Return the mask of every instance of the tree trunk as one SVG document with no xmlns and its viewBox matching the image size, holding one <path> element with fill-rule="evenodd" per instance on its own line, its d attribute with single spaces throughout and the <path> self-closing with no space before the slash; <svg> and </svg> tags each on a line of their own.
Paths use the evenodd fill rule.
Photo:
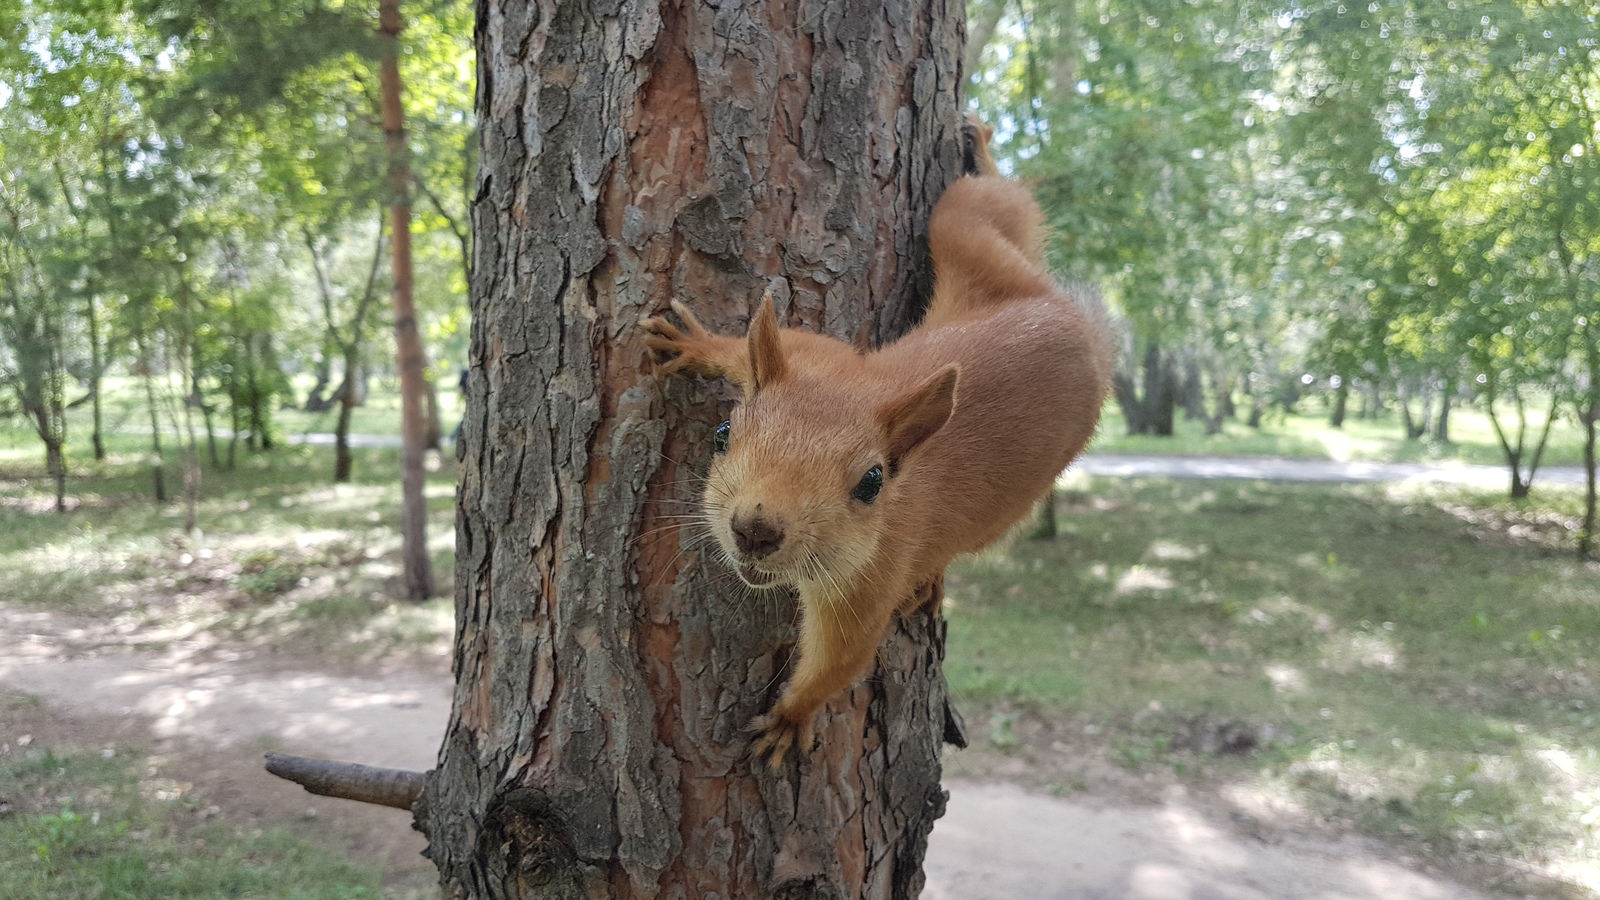
<svg viewBox="0 0 1600 900">
<path fill-rule="evenodd" d="M 1216 396 L 1217 418 L 1225 420 L 1235 420 L 1237 416 L 1237 409 L 1233 399 L 1233 392 L 1236 378 L 1223 374 L 1216 379 L 1217 398 Z"/>
<path fill-rule="evenodd" d="M 739 330 L 769 287 L 788 326 L 876 343 L 898 336 L 917 318 L 929 284 L 925 236 L 931 206 L 962 165 L 959 92 L 962 6 L 944 1 L 886 7 L 843 0 L 716 7 L 691 0 L 532 7 L 524 0 L 480 3 L 477 29 L 482 160 L 474 219 L 473 327 L 458 509 L 456 697 L 440 760 L 415 808 L 448 895 L 465 898 L 917 897 L 928 832 L 944 808 L 938 749 L 949 720 L 940 670 L 943 622 L 922 613 L 900 621 L 884 644 L 875 674 L 830 702 L 816 722 L 821 745 L 772 772 L 751 757 L 747 724 L 776 698 L 792 638 L 793 597 L 744 594 L 679 514 L 694 501 L 683 481 L 703 469 L 732 390 L 713 382 L 655 378 L 636 323 L 681 296 L 710 327 Z"/>
<path fill-rule="evenodd" d="M 1586 407 L 1579 405 L 1578 416 L 1584 430 L 1583 461 L 1585 473 L 1585 495 L 1583 519 L 1578 533 L 1577 552 L 1579 559 L 1586 560 L 1594 556 L 1597 540 L 1596 530 L 1597 522 L 1597 473 L 1596 440 L 1597 424 L 1600 420 L 1600 400 L 1593 399 L 1593 391 Z M 1600 372 L 1591 372 L 1591 378 L 1598 376 Z"/>
<path fill-rule="evenodd" d="M 45 442 L 47 470 L 52 479 L 55 491 L 55 511 L 59 513 L 66 512 L 65 490 L 66 474 L 66 463 L 62 442 L 58 440 L 49 440 Z"/>
<path fill-rule="evenodd" d="M 335 469 L 333 479 L 335 483 L 349 483 L 352 475 L 353 461 L 349 439 L 351 420 L 354 408 L 361 404 L 359 371 L 361 367 L 359 343 L 353 342 L 345 346 L 344 379 L 336 397 L 338 405 L 338 413 L 334 435 L 335 439 Z"/>
<path fill-rule="evenodd" d="M 1446 380 L 1440 396 L 1440 403 L 1435 422 L 1433 435 L 1435 440 L 1443 444 L 1450 444 L 1450 437 L 1449 422 L 1453 399 L 1457 389 L 1456 384 L 1453 380 Z"/>
<path fill-rule="evenodd" d="M 1113 393 L 1123 415 L 1127 434 L 1132 435 L 1145 434 L 1148 430 L 1144 406 L 1138 395 L 1135 378 L 1132 373 L 1119 367 L 1112 378 Z"/>
<path fill-rule="evenodd" d="M 1334 403 L 1330 416 L 1329 425 L 1335 429 L 1342 429 L 1347 412 L 1349 393 L 1349 379 L 1341 379 L 1335 394 Z"/>
<path fill-rule="evenodd" d="M 185 534 L 192 534 L 198 529 L 198 500 L 201 483 L 201 471 L 193 413 L 199 392 L 195 390 L 180 397 L 183 430 L 179 438 L 185 505 Z M 193 326 L 192 297 L 186 277 L 185 266 L 180 262 L 177 270 L 180 332 L 178 339 L 178 359 L 180 366 L 180 385 L 186 389 L 194 387 Z"/>
<path fill-rule="evenodd" d="M 1205 405 L 1203 379 L 1201 367 L 1192 353 L 1187 353 L 1184 363 L 1181 392 L 1183 405 L 1185 412 L 1185 419 L 1189 421 L 1206 421 L 1208 417 Z"/>
<path fill-rule="evenodd" d="M 1059 534 L 1059 528 L 1056 509 L 1059 498 L 1059 488 L 1053 485 L 1049 491 L 1036 505 L 1036 513 L 1034 527 L 1030 533 L 1030 538 L 1040 540 L 1047 540 L 1056 538 Z"/>
<path fill-rule="evenodd" d="M 425 458 L 424 377 L 425 361 L 413 304 L 409 190 L 411 185 L 409 150 L 404 127 L 399 66 L 400 0 L 380 0 L 382 118 L 388 154 L 388 187 L 390 195 L 394 320 L 402 409 L 402 520 L 404 589 L 407 599 L 420 600 L 433 596 L 435 590 L 426 538 Z"/>
<path fill-rule="evenodd" d="M 432 379 L 425 379 L 425 416 L 424 445 L 426 449 L 436 451 L 440 449 L 442 437 L 442 429 L 440 417 L 440 409 L 436 382 Z"/>
<path fill-rule="evenodd" d="M 89 390 L 91 397 L 93 458 L 97 461 L 102 461 L 107 457 L 103 437 L 103 408 L 101 390 L 104 373 L 104 351 L 102 347 L 98 310 L 93 291 L 88 290 L 86 300 L 86 315 L 91 356 Z"/>
<path fill-rule="evenodd" d="M 157 503 L 163 503 L 167 501 L 164 476 L 164 457 L 161 439 L 161 426 L 154 385 L 153 360 L 147 358 L 143 375 L 147 404 L 151 426 L 152 450 L 150 458 L 154 498 Z"/>
<path fill-rule="evenodd" d="M 333 356 L 337 349 L 337 343 L 331 332 L 331 326 L 325 335 L 323 346 L 316 369 L 316 380 L 309 392 L 302 408 L 305 412 L 314 413 L 325 412 L 335 402 L 334 398 L 327 398 L 323 396 L 331 382 Z"/>
<path fill-rule="evenodd" d="M 1370 420 L 1380 419 L 1384 411 L 1384 405 L 1381 381 L 1377 378 L 1373 378 L 1367 381 L 1366 388 L 1363 399 L 1362 418 Z"/>
</svg>

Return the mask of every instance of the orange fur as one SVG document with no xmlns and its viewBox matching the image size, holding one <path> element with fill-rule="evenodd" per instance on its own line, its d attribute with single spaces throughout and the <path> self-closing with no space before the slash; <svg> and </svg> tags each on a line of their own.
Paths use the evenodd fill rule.
<svg viewBox="0 0 1600 900">
<path fill-rule="evenodd" d="M 939 600 L 944 570 L 955 556 L 984 548 L 1024 516 L 1092 437 L 1112 373 L 1112 341 L 1097 300 L 1064 292 L 1042 267 L 1043 216 L 1028 190 L 992 174 L 961 178 L 940 198 L 929 228 L 937 285 L 924 323 L 895 343 L 866 354 L 832 338 L 779 328 L 770 298 L 765 299 L 746 339 L 710 335 L 681 303 L 673 303 L 683 328 L 657 317 L 644 322 L 649 348 L 674 355 L 665 368 L 728 378 L 743 387 L 746 401 L 732 412 L 729 449 L 713 462 L 703 502 L 714 533 L 731 566 L 753 587 L 793 584 L 800 590 L 801 622 L 797 659 L 790 681 L 770 713 L 755 720 L 756 749 L 778 763 L 792 745 L 807 750 L 813 716 L 825 703 L 868 671 L 893 615 Z M 874 466 L 881 472 L 881 491 L 868 502 L 861 498 Z"/>
</svg>

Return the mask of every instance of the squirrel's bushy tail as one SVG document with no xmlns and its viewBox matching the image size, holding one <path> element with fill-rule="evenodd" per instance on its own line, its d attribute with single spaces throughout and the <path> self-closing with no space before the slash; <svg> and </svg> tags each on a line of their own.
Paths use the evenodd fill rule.
<svg viewBox="0 0 1600 900">
<path fill-rule="evenodd" d="M 1118 333 L 1099 290 L 1088 282 L 1071 280 L 1058 285 L 1058 291 L 1071 299 L 1080 312 L 1094 375 L 1102 398 L 1110 393 L 1119 354 Z"/>
<path fill-rule="evenodd" d="M 965 176 L 951 185 L 936 206 L 930 224 L 930 249 L 935 271 L 935 290 L 923 323 L 935 326 L 1016 300 L 1049 295 L 1055 291 L 1055 284 L 1043 265 L 1042 250 L 1045 237 L 1043 213 L 1027 188 L 997 175 Z"/>
</svg>

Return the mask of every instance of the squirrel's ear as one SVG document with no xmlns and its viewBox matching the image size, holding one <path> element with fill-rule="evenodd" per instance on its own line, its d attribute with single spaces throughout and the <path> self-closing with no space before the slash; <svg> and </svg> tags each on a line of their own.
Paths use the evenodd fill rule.
<svg viewBox="0 0 1600 900">
<path fill-rule="evenodd" d="M 897 468 L 905 455 L 940 429 L 948 420 L 954 408 L 959 366 L 952 364 L 940 370 L 917 387 L 879 408 L 877 415 L 886 432 L 891 473 Z"/>
<path fill-rule="evenodd" d="M 783 353 L 779 335 L 779 328 L 772 296 L 769 290 L 764 296 L 748 334 L 749 351 L 752 377 L 747 389 L 752 395 L 761 389 L 780 382 L 787 377 L 787 363 Z"/>
</svg>

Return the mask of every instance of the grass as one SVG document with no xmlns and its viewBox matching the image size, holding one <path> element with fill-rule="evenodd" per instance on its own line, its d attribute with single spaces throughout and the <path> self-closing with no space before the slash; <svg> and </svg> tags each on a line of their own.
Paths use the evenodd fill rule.
<svg viewBox="0 0 1600 900">
<path fill-rule="evenodd" d="M 64 515 L 51 513 L 52 489 L 36 453 L 0 452 L 0 590 L 10 603 L 129 624 L 135 631 L 200 630 L 237 642 L 262 644 L 274 652 L 300 652 L 358 660 L 395 653 L 444 659 L 451 627 L 451 604 L 443 598 L 420 604 L 399 602 L 400 542 L 397 450 L 357 449 L 354 482 L 333 486 L 331 448 L 295 446 L 259 454 L 241 452 L 234 470 L 204 466 L 197 534 L 184 534 L 180 474 L 175 462 L 167 464 L 168 503 L 154 503 L 147 461 L 127 444 L 143 438 L 115 434 L 106 463 L 87 462 L 85 446 L 67 486 L 73 509 Z M 429 476 L 430 543 L 436 580 L 446 595 L 453 566 L 454 459 L 444 458 Z M 26 445 L 26 434 L 0 430 L 0 448 Z"/>
<path fill-rule="evenodd" d="M 1578 509 L 1576 492 L 1558 492 L 1541 508 L 1459 490 L 1251 483 L 1095 480 L 1068 494 L 1060 509 L 1061 538 L 1048 542 L 1019 542 L 958 565 L 949 578 L 947 677 L 958 699 L 979 712 L 977 736 L 1000 752 L 1049 756 L 1052 741 L 1099 753 L 1135 771 L 1161 770 L 1232 792 L 1248 809 L 1293 809 L 1302 819 L 1344 822 L 1422 855 L 1533 866 L 1556 880 L 1600 890 L 1600 694 L 1600 569 L 1573 561 L 1564 545 Z M 1049 740 L 1031 747 L 1017 726 L 1030 718 L 1052 723 Z"/>
<path fill-rule="evenodd" d="M 378 867 L 349 859 L 279 829 L 244 829 L 223 823 L 214 807 L 183 784 L 160 776 L 140 748 L 124 744 L 101 747 L 43 746 L 29 735 L 5 734 L 0 750 L 0 895 L 11 900 L 68 900 L 72 898 L 191 898 L 242 897 L 344 900 L 382 896 Z M 0 715 L 21 705 L 37 704 L 32 698 L 0 695 Z"/>
<path fill-rule="evenodd" d="M 1451 415 L 1451 443 L 1404 439 L 1398 414 L 1390 410 L 1375 420 L 1348 416 L 1341 430 L 1328 427 L 1326 410 L 1316 397 L 1302 400 L 1295 415 L 1276 410 L 1268 415 L 1259 429 L 1250 428 L 1241 421 L 1225 421 L 1222 434 L 1205 436 L 1203 422 L 1186 420 L 1179 412 L 1172 437 L 1129 436 L 1117 405 L 1108 401 L 1094 452 L 1115 454 L 1206 456 L 1265 456 L 1345 461 L 1360 460 L 1419 462 L 1454 462 L 1501 466 L 1507 464 L 1486 413 L 1471 406 L 1454 408 Z M 1581 466 L 1583 434 L 1568 414 L 1554 422 L 1542 466 Z M 1530 444 L 1536 435 L 1531 433 L 1544 421 L 1540 417 L 1530 428 Z M 1513 429 L 1515 424 L 1503 415 L 1502 424 Z"/>
</svg>

